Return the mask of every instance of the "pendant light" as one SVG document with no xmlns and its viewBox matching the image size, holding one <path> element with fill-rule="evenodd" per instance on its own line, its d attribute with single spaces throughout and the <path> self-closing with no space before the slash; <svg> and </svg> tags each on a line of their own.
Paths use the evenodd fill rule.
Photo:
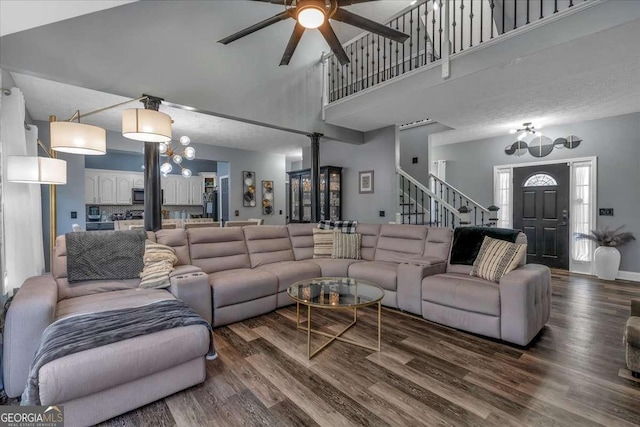
<svg viewBox="0 0 640 427">
<path fill-rule="evenodd" d="M 14 183 L 37 184 L 65 185 L 67 182 L 67 166 L 65 161 L 60 159 L 54 158 L 34 156 L 7 156 L 7 180 Z"/>
<path fill-rule="evenodd" d="M 122 133 L 124 137 L 139 141 L 165 143 L 170 142 L 172 138 L 172 121 L 170 116 L 158 111 L 147 109 L 128 109 L 123 111 L 122 118 Z"/>
<path fill-rule="evenodd" d="M 50 121 L 50 128 L 51 149 L 55 151 L 75 154 L 88 155 L 102 155 L 106 154 L 106 130 L 99 127 L 82 123 L 65 121 L 66 122 Z"/>
</svg>

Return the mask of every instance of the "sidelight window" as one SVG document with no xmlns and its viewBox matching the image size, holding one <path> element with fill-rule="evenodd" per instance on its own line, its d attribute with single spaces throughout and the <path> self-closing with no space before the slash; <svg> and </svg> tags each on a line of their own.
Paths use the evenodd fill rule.
<svg viewBox="0 0 640 427">
<path fill-rule="evenodd" d="M 577 162 L 573 164 L 573 193 L 571 211 L 573 216 L 572 227 L 572 235 L 578 233 L 589 234 L 591 226 L 591 216 L 592 204 L 591 200 L 592 190 L 592 162 Z M 582 239 L 573 241 L 572 256 L 575 261 L 586 262 L 591 262 L 593 247 L 591 242 L 587 240 Z"/>
<path fill-rule="evenodd" d="M 505 228 L 511 228 L 511 197 L 512 191 L 511 187 L 512 177 L 512 171 L 511 167 L 506 169 L 498 169 L 495 174 L 494 191 L 494 204 L 500 208 L 498 212 L 498 227 Z"/>
</svg>

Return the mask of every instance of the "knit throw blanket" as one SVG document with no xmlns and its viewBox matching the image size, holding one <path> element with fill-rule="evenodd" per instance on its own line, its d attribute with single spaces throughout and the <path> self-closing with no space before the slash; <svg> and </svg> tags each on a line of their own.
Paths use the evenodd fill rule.
<svg viewBox="0 0 640 427">
<path fill-rule="evenodd" d="M 44 332 L 34 359 L 31 365 L 25 390 L 22 395 L 21 406 L 40 405 L 39 382 L 38 376 L 40 368 L 51 361 L 76 353 L 143 335 L 173 328 L 194 325 L 203 325 L 210 331 L 210 347 L 206 358 L 211 361 L 217 357 L 213 340 L 213 331 L 210 325 L 183 302 L 175 299 L 154 302 L 143 306 L 73 316 L 61 319 L 48 326 Z"/>
<path fill-rule="evenodd" d="M 138 278 L 144 266 L 143 262 L 146 234 L 145 230 L 133 230 L 131 231 L 99 231 L 67 233 L 65 236 L 67 256 L 67 269 L 68 281 L 71 283 L 90 280 L 118 280 Z"/>
</svg>

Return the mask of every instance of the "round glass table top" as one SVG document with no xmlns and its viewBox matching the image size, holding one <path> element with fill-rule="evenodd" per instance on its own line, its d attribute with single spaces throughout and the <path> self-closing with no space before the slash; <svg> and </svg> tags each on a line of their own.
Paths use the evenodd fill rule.
<svg viewBox="0 0 640 427">
<path fill-rule="evenodd" d="M 361 280 L 343 277 L 322 277 L 300 281 L 293 284 L 287 290 L 289 296 L 296 301 L 302 304 L 326 308 L 360 307 L 374 304 L 381 300 L 384 296 L 384 291 L 378 286 Z"/>
</svg>

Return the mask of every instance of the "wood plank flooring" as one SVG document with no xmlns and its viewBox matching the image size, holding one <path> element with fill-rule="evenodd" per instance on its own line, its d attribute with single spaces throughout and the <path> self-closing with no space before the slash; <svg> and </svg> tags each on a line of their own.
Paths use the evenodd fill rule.
<svg viewBox="0 0 640 427">
<path fill-rule="evenodd" d="M 264 425 L 283 426 L 501 426 L 640 426 L 640 384 L 625 368 L 622 335 L 632 298 L 640 298 L 640 283 L 600 281 L 594 278 L 554 271 L 551 320 L 528 348 L 516 347 L 438 325 L 388 309 L 383 310 L 382 349 L 380 353 L 336 341 L 309 362 L 306 355 L 306 333 L 295 329 L 295 306 L 215 330 L 219 359 L 207 363 L 208 377 L 204 383 L 106 422 L 103 426 L 260 426 Z M 374 308 L 360 311 L 358 325 L 345 336 L 360 340 L 375 341 L 376 321 Z M 314 327 L 331 332 L 348 323 L 351 314 L 317 310 L 313 315 Z M 326 338 L 315 336 L 313 343 L 317 347 Z"/>
</svg>

